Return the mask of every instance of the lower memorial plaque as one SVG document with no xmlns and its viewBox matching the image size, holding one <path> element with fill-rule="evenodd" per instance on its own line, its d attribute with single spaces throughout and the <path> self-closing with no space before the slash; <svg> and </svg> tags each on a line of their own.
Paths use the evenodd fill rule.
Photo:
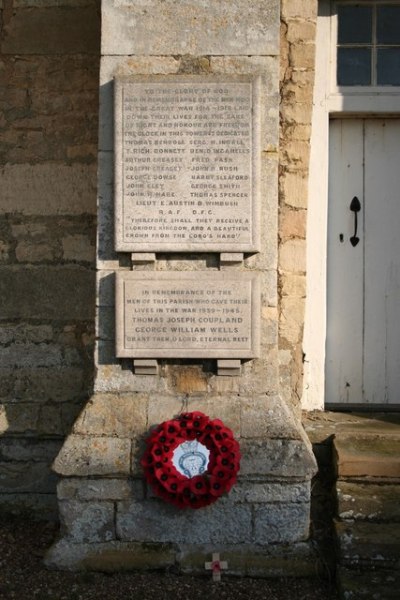
<svg viewBox="0 0 400 600">
<path fill-rule="evenodd" d="M 199 272 L 117 272 L 116 287 L 116 349 L 118 357 L 149 358 L 254 358 L 259 353 L 260 306 L 259 275 L 252 272 Z"/>
</svg>

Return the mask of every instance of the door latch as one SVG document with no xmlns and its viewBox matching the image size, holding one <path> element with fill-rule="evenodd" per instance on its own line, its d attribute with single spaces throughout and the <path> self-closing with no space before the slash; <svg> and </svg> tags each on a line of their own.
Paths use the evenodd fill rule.
<svg viewBox="0 0 400 600">
<path fill-rule="evenodd" d="M 350 206 L 350 210 L 355 213 L 354 214 L 354 235 L 350 237 L 350 241 L 353 247 L 354 247 L 359 243 L 360 239 L 357 235 L 358 223 L 358 218 L 357 214 L 361 211 L 361 204 L 358 198 L 355 196 L 352 200 Z"/>
</svg>

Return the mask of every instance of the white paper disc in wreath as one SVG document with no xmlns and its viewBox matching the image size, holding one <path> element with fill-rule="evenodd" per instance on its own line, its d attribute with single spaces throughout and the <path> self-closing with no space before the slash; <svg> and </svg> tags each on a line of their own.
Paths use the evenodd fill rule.
<svg viewBox="0 0 400 600">
<path fill-rule="evenodd" d="M 201 475 L 206 471 L 209 461 L 210 450 L 207 447 L 196 440 L 180 443 L 174 451 L 172 459 L 173 464 L 177 471 L 188 478 L 192 478 L 196 476 Z"/>
</svg>

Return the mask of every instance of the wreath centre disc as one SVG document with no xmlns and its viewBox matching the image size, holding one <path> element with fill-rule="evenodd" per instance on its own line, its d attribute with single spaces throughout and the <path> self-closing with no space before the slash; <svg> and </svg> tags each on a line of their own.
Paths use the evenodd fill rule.
<svg viewBox="0 0 400 600">
<path fill-rule="evenodd" d="M 173 454 L 172 463 L 179 473 L 188 478 L 196 477 L 205 473 L 209 463 L 210 450 L 201 443 L 195 440 L 179 443 Z"/>
</svg>

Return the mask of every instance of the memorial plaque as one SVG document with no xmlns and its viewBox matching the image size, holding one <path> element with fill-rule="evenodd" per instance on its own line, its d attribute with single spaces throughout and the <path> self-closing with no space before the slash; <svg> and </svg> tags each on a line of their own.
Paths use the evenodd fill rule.
<svg viewBox="0 0 400 600">
<path fill-rule="evenodd" d="M 260 314 L 259 297 L 259 278 L 257 273 L 249 272 L 143 272 L 117 272 L 116 289 L 116 337 L 118 357 L 147 358 L 253 358 L 258 355 L 259 347 Z"/>
<path fill-rule="evenodd" d="M 259 250 L 259 164 L 260 158 L 259 135 L 259 79 L 246 76 L 224 78 L 213 76 L 138 76 L 128 79 L 115 79 L 115 238 L 117 251 L 136 252 L 188 251 L 203 252 L 251 252 Z"/>
</svg>

